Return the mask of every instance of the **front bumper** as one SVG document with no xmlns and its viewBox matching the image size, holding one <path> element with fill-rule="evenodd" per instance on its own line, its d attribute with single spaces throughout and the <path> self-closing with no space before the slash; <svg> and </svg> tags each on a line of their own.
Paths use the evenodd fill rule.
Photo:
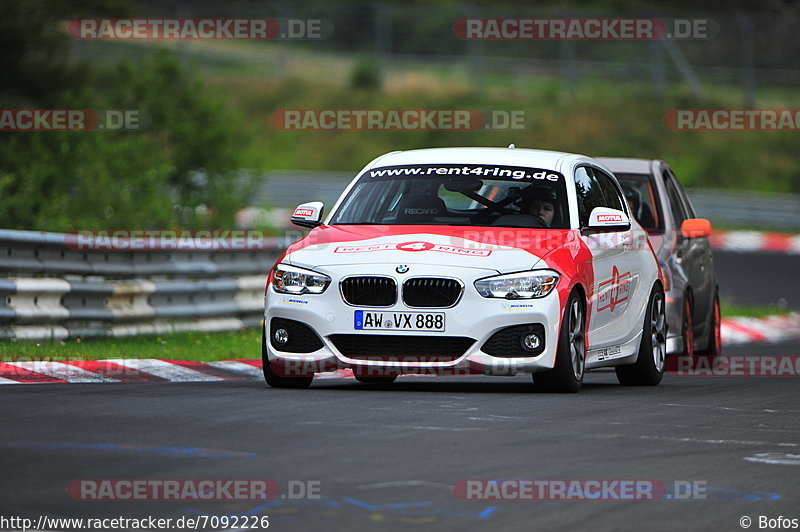
<svg viewBox="0 0 800 532">
<path fill-rule="evenodd" d="M 265 298 L 265 319 L 266 351 L 273 370 L 289 376 L 351 368 L 357 374 L 395 374 L 414 373 L 511 375 L 536 372 L 554 368 L 561 314 L 558 292 L 554 290 L 545 298 L 524 300 L 491 299 L 480 296 L 472 285 L 474 281 L 487 275 L 487 271 L 464 267 L 453 271 L 446 267 L 414 265 L 414 276 L 455 277 L 464 282 L 464 292 L 457 304 L 450 308 L 409 308 L 400 299 L 391 307 L 376 309 L 351 306 L 345 302 L 337 288 L 340 278 L 354 274 L 341 275 L 319 268 L 318 270 L 332 277 L 332 283 L 323 294 L 295 296 L 276 293 L 270 285 Z M 331 337 L 335 335 L 359 335 L 364 334 L 412 337 L 427 336 L 470 338 L 475 341 L 458 357 L 445 361 L 429 361 L 424 352 L 415 356 L 395 356 L 390 352 L 373 354 L 377 356 L 387 356 L 387 360 L 366 360 L 362 358 L 351 358 L 337 348 Z M 378 310 L 382 312 L 441 312 L 445 314 L 445 330 L 440 332 L 383 330 L 356 330 L 354 323 L 355 310 Z M 525 324 L 541 324 L 544 331 L 544 350 L 535 356 L 493 356 L 483 351 L 484 344 L 497 332 L 508 327 Z M 293 320 L 308 326 L 321 339 L 322 347 L 310 353 L 295 353 L 278 350 L 271 340 L 270 325 L 274 317 Z M 394 265 L 378 265 L 369 266 L 369 275 L 392 276 L 400 287 L 406 276 L 394 272 Z"/>
</svg>

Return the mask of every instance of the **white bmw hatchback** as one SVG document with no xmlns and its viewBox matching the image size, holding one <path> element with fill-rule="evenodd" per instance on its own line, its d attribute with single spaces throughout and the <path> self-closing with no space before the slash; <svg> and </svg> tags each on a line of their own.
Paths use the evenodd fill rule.
<svg viewBox="0 0 800 532">
<path fill-rule="evenodd" d="M 510 148 L 441 148 L 389 153 L 372 161 L 357 175 L 324 219 L 322 202 L 301 204 L 292 214 L 293 223 L 314 229 L 303 239 L 291 245 L 267 275 L 262 366 L 267 383 L 276 387 L 308 387 L 316 373 L 349 368 L 361 382 L 390 383 L 401 374 L 463 374 L 512 375 L 531 372 L 536 388 L 575 393 L 581 386 L 586 370 L 613 366 L 622 385 L 656 385 L 662 379 L 667 337 L 662 279 L 647 233 L 631 218 L 624 194 L 612 173 L 594 159 L 575 154 Z"/>
</svg>

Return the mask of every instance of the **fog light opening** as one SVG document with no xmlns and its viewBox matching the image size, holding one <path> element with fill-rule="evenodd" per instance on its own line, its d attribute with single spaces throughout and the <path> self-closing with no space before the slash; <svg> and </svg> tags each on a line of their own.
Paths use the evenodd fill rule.
<svg viewBox="0 0 800 532">
<path fill-rule="evenodd" d="M 289 334 L 287 330 L 283 328 L 279 328 L 274 331 L 273 336 L 275 342 L 281 345 L 285 345 L 289 340 Z"/>
<path fill-rule="evenodd" d="M 521 345 L 523 349 L 527 351 L 532 352 L 536 350 L 540 347 L 541 343 L 541 339 L 538 335 L 534 333 L 530 333 L 522 337 Z"/>
</svg>

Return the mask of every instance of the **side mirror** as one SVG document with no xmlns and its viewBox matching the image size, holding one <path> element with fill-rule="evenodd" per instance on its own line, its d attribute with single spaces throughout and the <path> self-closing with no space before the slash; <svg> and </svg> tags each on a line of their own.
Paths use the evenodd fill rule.
<svg viewBox="0 0 800 532">
<path fill-rule="evenodd" d="M 691 218 L 683 221 L 680 228 L 682 235 L 688 238 L 699 238 L 708 237 L 711 233 L 712 227 L 709 220 L 700 218 Z"/>
<path fill-rule="evenodd" d="M 291 216 L 291 222 L 296 225 L 303 227 L 312 228 L 316 227 L 322 224 L 321 220 L 324 207 L 323 202 L 308 202 L 300 205 L 296 208 Z"/>
<path fill-rule="evenodd" d="M 623 211 L 604 207 L 595 207 L 590 214 L 587 230 L 591 231 L 606 232 L 625 231 L 631 228 L 631 224 L 630 219 Z"/>
</svg>

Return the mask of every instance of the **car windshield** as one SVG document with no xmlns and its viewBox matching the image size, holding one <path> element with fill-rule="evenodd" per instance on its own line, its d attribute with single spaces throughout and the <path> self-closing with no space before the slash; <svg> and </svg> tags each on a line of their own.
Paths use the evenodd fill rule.
<svg viewBox="0 0 800 532">
<path fill-rule="evenodd" d="M 540 228 L 569 228 L 569 212 L 564 178 L 560 173 L 549 170 L 526 167 L 491 165 L 441 164 L 383 167 L 366 171 L 348 194 L 330 222 L 334 225 L 351 224 L 382 225 L 471 225 Z"/>
<path fill-rule="evenodd" d="M 643 174 L 636 174 L 614 173 L 622 188 L 635 219 L 646 231 L 654 233 L 663 233 L 663 227 L 656 197 L 657 192 L 650 176 Z"/>
</svg>

